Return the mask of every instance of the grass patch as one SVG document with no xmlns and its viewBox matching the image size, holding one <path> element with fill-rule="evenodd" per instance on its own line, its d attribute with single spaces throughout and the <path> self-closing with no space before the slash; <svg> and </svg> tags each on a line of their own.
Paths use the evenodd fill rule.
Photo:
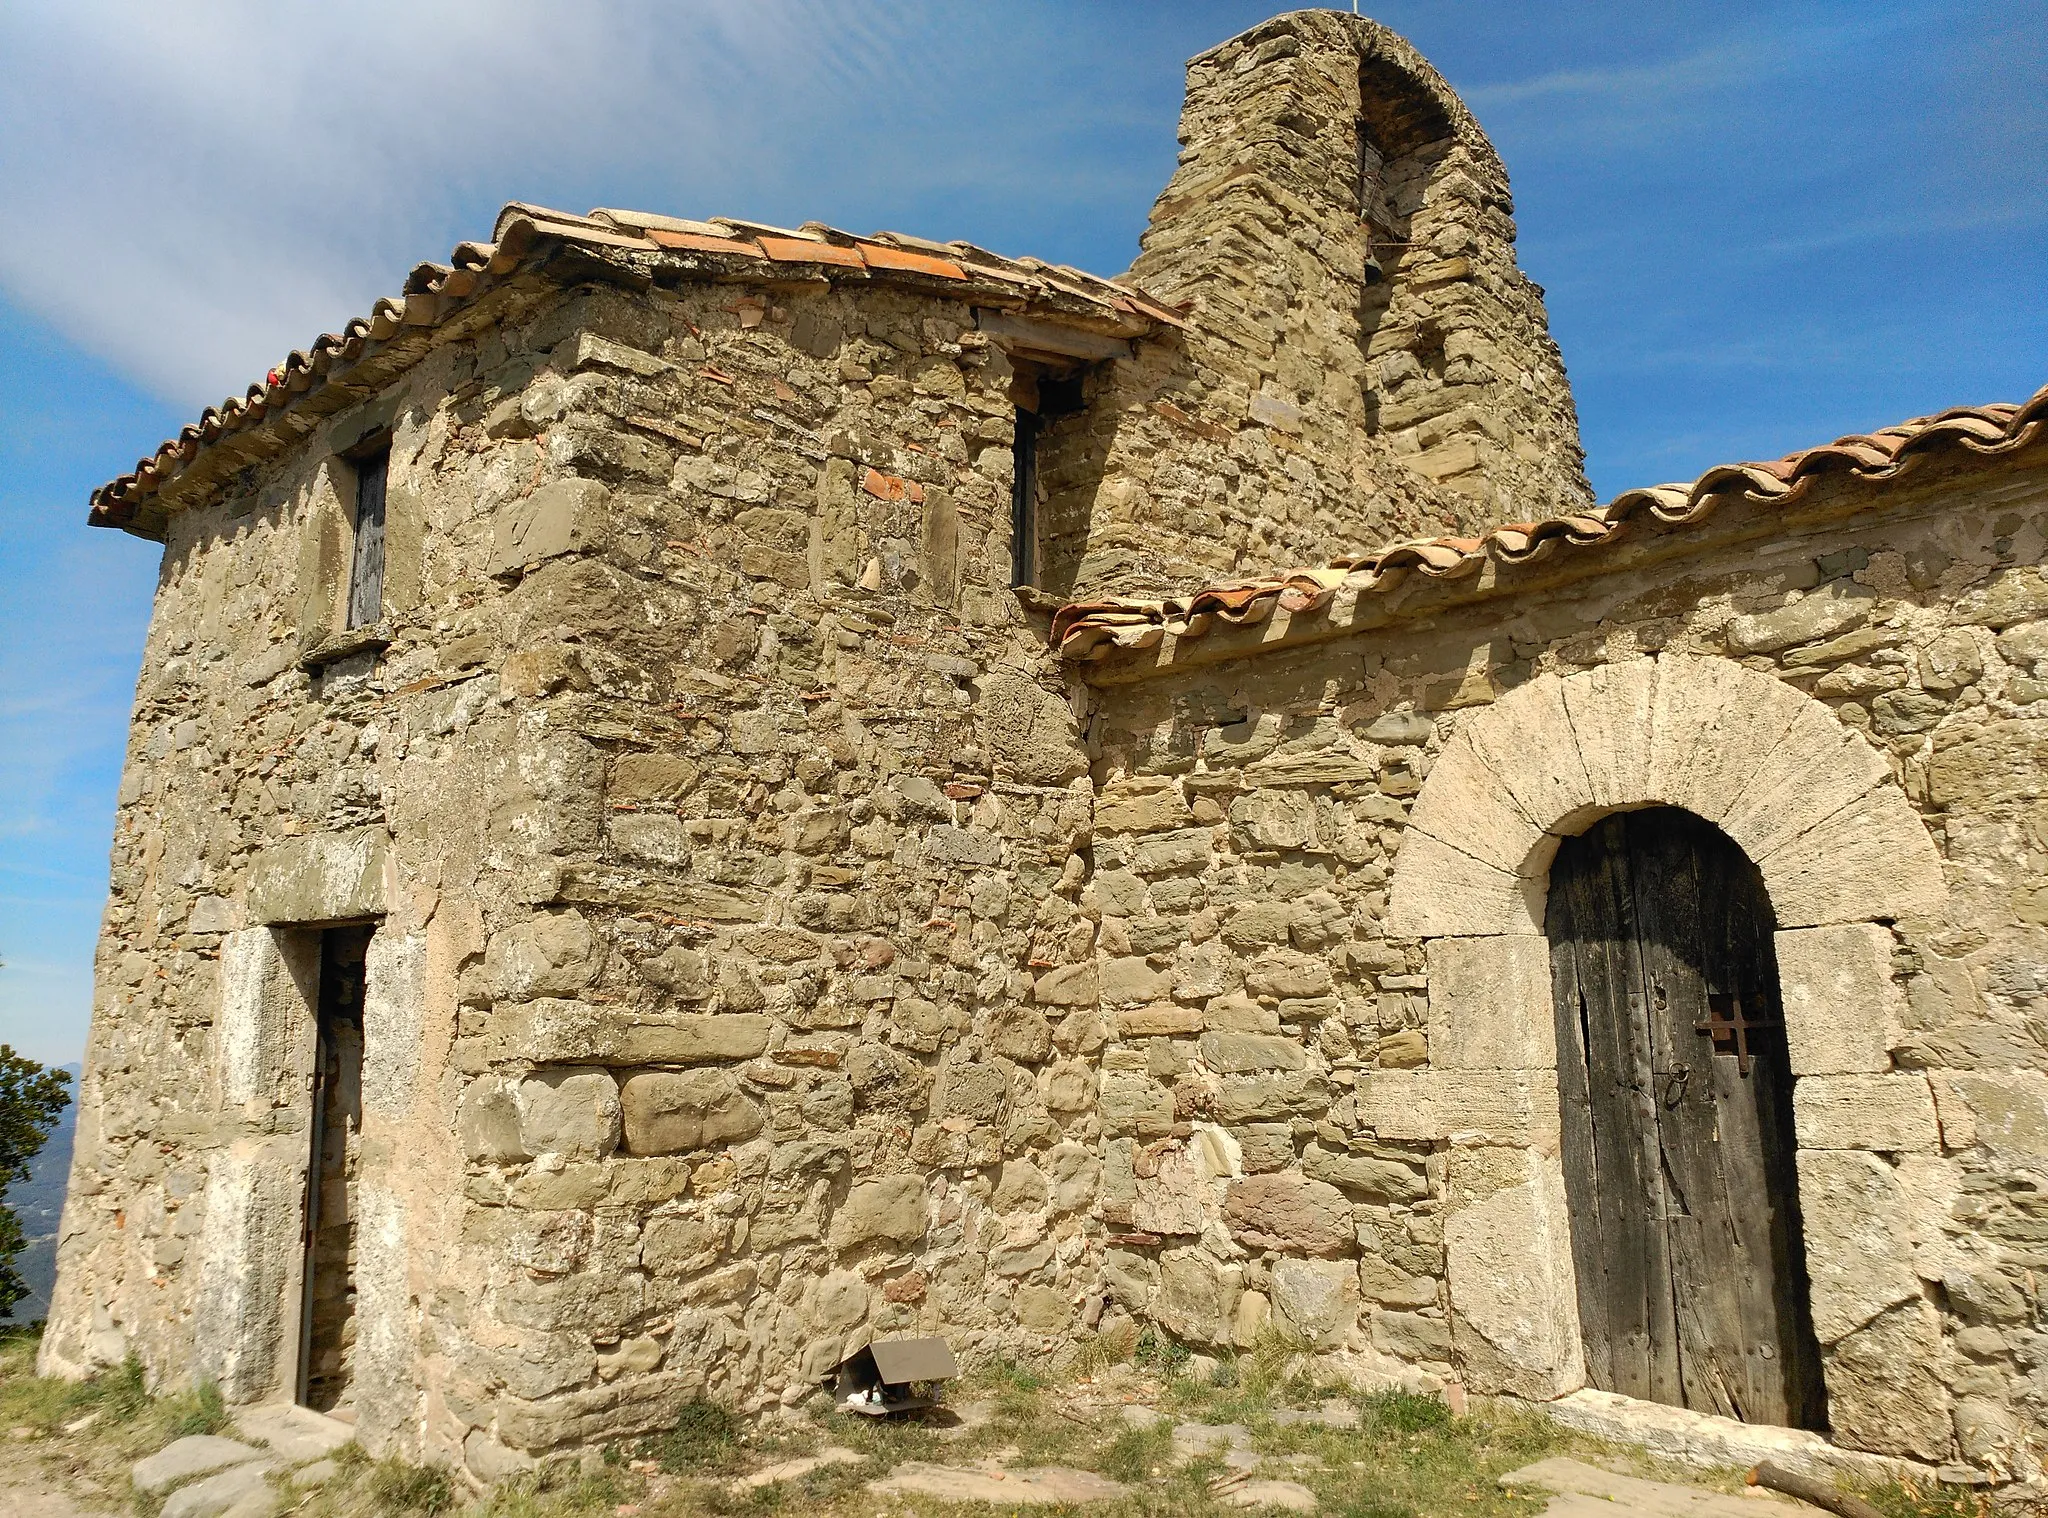
<svg viewBox="0 0 2048 1518">
<path fill-rule="evenodd" d="M 1940 1483 L 1919 1483 L 1907 1478 L 1876 1488 L 1865 1490 L 1862 1495 L 1889 1518 L 1991 1518 L 1994 1510 L 1989 1494 L 1976 1489 Z"/>
<path fill-rule="evenodd" d="M 1369 1428 L 1392 1433 L 1411 1434 L 1446 1428 L 1456 1421 L 1450 1409 L 1442 1400 L 1399 1391 L 1389 1391 L 1369 1394 L 1357 1400 L 1362 1423 Z"/>
<path fill-rule="evenodd" d="M 1113 1479 L 1130 1484 L 1138 1484 L 1174 1466 L 1174 1449 L 1171 1423 L 1163 1420 L 1148 1428 L 1125 1426 L 1106 1445 L 1094 1452 L 1093 1468 Z"/>
<path fill-rule="evenodd" d="M 465 1510 L 476 1518 L 575 1518 L 579 1515 L 609 1513 L 638 1494 L 639 1483 L 630 1481 L 614 1468 L 585 1469 L 579 1460 L 553 1461 L 536 1471 L 521 1474 L 495 1485 L 480 1504 Z"/>
<path fill-rule="evenodd" d="M 159 1409 L 167 1435 L 172 1439 L 193 1435 L 219 1434 L 229 1427 L 230 1419 L 218 1389 L 212 1382 L 206 1382 L 191 1390 L 162 1399 Z"/>
<path fill-rule="evenodd" d="M 1034 1394 L 1044 1389 L 1049 1383 L 1047 1378 L 1036 1371 L 1007 1357 L 993 1361 L 982 1367 L 975 1377 L 975 1383 L 999 1395 L 1006 1392 L 1026 1394 Z"/>
<path fill-rule="evenodd" d="M 654 1459 L 665 1472 L 676 1473 L 706 1473 L 726 1470 L 735 1465 L 740 1454 L 741 1426 L 732 1411 L 719 1403 L 698 1399 L 682 1406 L 676 1424 L 667 1432 L 649 1439 L 644 1446 L 646 1458 Z"/>
<path fill-rule="evenodd" d="M 445 1467 L 416 1465 L 394 1456 L 378 1461 L 371 1467 L 363 1484 L 365 1492 L 377 1512 L 430 1518 L 451 1508 L 456 1500 L 452 1475 Z"/>
</svg>

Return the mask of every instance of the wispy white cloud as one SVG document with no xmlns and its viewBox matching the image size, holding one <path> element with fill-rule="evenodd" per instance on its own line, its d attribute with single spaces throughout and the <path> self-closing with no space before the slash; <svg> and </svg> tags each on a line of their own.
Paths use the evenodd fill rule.
<svg viewBox="0 0 2048 1518">
<path fill-rule="evenodd" d="M 143 0 L 69 0 L 64 6 L 0 7 L 0 52 L 9 80 L 0 93 L 0 280 L 21 302 L 157 389 L 189 405 L 215 399 L 318 330 L 359 312 L 416 260 L 488 230 L 488 204 L 562 185 L 689 186 L 735 191 L 776 183 L 816 158 L 821 112 L 902 92 L 880 89 L 910 50 L 924 4 L 832 6 L 821 0 L 696 0 L 687 6 L 608 0 L 565 6 L 541 0 L 370 0 L 343 6 L 282 6 L 250 0 L 167 6 Z"/>
</svg>

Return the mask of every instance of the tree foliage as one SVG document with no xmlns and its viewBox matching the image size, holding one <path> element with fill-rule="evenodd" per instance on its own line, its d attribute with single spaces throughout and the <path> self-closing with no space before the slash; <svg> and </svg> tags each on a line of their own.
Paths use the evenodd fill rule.
<svg viewBox="0 0 2048 1518">
<path fill-rule="evenodd" d="M 0 1043 L 0 1193 L 27 1176 L 31 1162 L 42 1147 L 69 1101 L 69 1075 L 61 1070 L 48 1068 L 15 1052 L 10 1046 Z M 10 1209 L 0 1205 L 0 1317 L 11 1312 L 14 1304 L 29 1294 L 29 1289 L 13 1265 L 26 1241 L 18 1219 Z"/>
</svg>

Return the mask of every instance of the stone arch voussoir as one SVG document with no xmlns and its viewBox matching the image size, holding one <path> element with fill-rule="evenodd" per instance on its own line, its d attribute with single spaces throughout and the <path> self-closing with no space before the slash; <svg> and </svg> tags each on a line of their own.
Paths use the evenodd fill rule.
<svg viewBox="0 0 2048 1518">
<path fill-rule="evenodd" d="M 1897 919 L 1940 912 L 1947 894 L 1934 842 L 1878 753 L 1824 705 L 1781 681 L 1722 658 L 1662 657 L 1609 665 L 1569 676 L 1543 675 L 1473 715 L 1439 756 L 1416 801 L 1392 880 L 1388 931 L 1413 939 L 1541 933 L 1546 878 L 1558 842 L 1611 812 L 1658 805 L 1680 806 L 1722 827 L 1760 868 L 1781 929 Z"/>
</svg>

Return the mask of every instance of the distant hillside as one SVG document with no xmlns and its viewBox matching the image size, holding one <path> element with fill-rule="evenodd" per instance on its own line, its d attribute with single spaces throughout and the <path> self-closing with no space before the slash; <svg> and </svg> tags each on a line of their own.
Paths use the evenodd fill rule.
<svg viewBox="0 0 2048 1518">
<path fill-rule="evenodd" d="M 17 1267 L 32 1292 L 15 1306 L 11 1318 L 0 1317 L 0 1321 L 33 1322 L 46 1317 L 54 1285 L 57 1234 L 66 1193 L 75 1134 L 77 1085 L 82 1071 L 78 1064 L 63 1067 L 72 1077 L 72 1095 L 43 1149 L 36 1156 L 29 1175 L 5 1193 L 5 1204 L 16 1212 L 29 1243 L 17 1261 Z"/>
</svg>

